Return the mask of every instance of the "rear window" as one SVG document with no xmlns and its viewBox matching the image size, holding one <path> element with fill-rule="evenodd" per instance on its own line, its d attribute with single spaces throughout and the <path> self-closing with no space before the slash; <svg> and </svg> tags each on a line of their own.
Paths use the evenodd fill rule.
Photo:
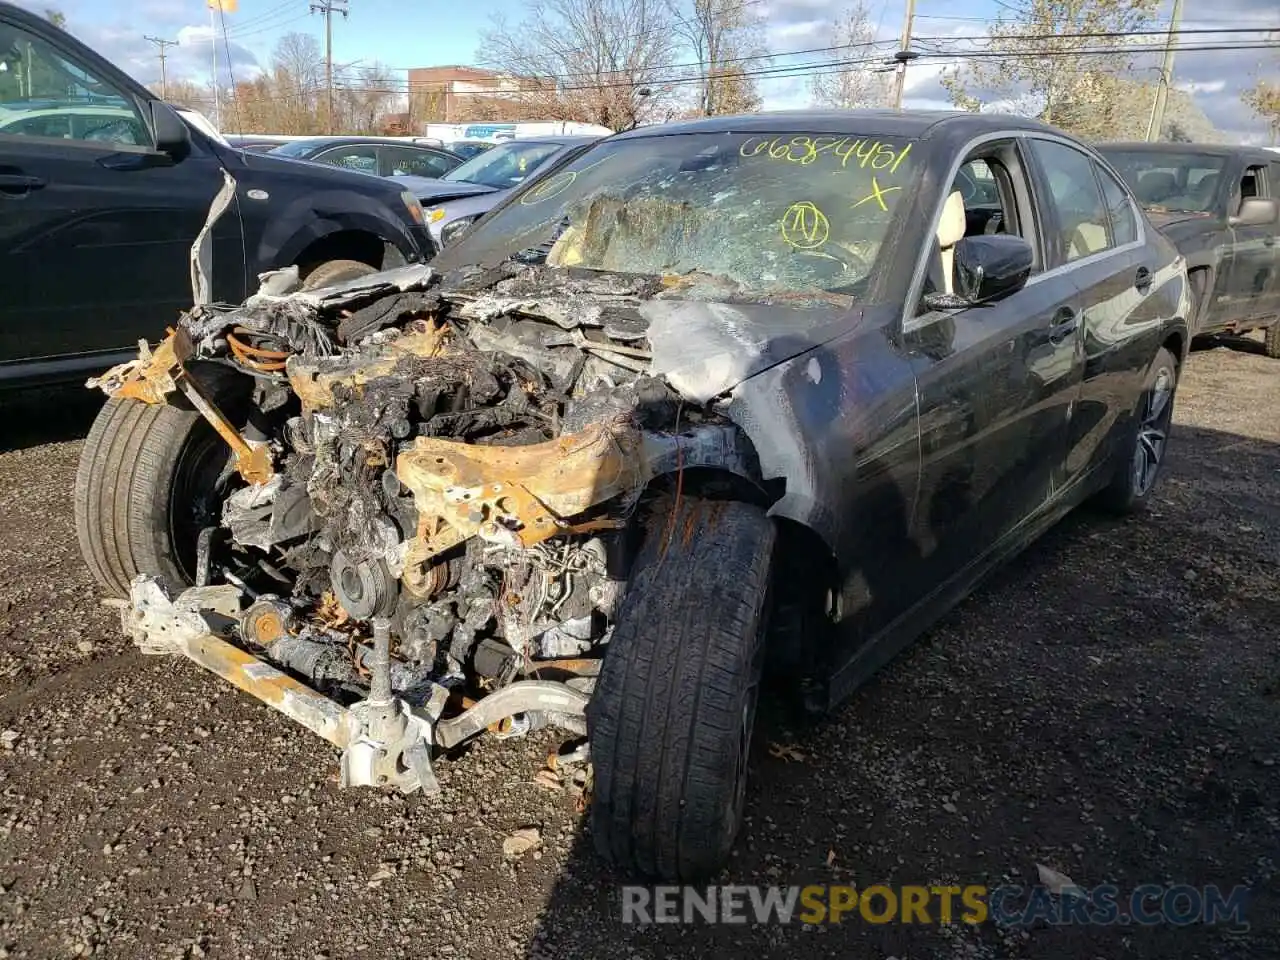
<svg viewBox="0 0 1280 960">
<path fill-rule="evenodd" d="M 1150 209 L 1174 212 L 1209 212 L 1214 208 L 1222 172 L 1226 164 L 1226 157 L 1189 151 L 1184 152 L 1135 150 L 1128 151 L 1101 149 L 1101 153 L 1124 178 L 1141 204 Z"/>
</svg>

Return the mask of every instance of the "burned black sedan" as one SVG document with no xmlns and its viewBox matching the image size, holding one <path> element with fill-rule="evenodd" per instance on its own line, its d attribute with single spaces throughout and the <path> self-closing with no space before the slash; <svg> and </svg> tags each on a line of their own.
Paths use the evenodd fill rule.
<svg viewBox="0 0 1280 960">
<path fill-rule="evenodd" d="M 691 880 L 721 867 L 739 829 L 757 692 L 766 665 L 814 710 L 836 704 L 1008 556 L 1088 497 L 1127 511 L 1149 499 L 1166 446 L 1176 385 L 1188 345 L 1186 268 L 1098 154 L 1044 126 L 1006 116 L 856 112 L 751 115 L 636 130 L 606 139 L 517 192 L 435 260 L 317 289 L 301 289 L 291 271 L 264 275 L 260 292 L 238 307 L 198 303 L 159 344 L 91 382 L 111 396 L 86 442 L 75 492 L 83 554 L 100 582 L 122 600 L 123 623 L 144 652 L 185 654 L 339 746 L 342 783 L 433 792 L 443 753 L 477 735 L 513 736 L 551 725 L 569 734 L 556 767 L 584 772 L 596 847 L 630 873 Z"/>
</svg>

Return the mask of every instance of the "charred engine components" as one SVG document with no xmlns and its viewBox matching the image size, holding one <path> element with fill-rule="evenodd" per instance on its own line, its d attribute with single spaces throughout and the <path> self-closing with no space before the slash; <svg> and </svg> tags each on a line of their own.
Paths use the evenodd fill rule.
<svg viewBox="0 0 1280 960">
<path fill-rule="evenodd" d="M 397 584 L 386 563 L 381 560 L 355 562 L 343 551 L 339 550 L 333 557 L 330 567 L 331 586 L 341 606 L 352 618 L 360 620 L 389 615 L 394 609 L 398 594 Z"/>
</svg>

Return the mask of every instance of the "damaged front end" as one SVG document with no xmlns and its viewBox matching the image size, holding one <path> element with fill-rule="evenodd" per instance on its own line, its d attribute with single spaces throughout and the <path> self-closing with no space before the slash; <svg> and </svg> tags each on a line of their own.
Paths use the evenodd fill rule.
<svg viewBox="0 0 1280 960">
<path fill-rule="evenodd" d="M 430 757 L 487 730 L 505 737 L 552 725 L 584 738 L 584 715 L 626 584 L 634 520 L 651 490 L 696 468 L 768 497 L 752 443 L 701 388 L 677 390 L 649 340 L 652 323 L 671 325 L 673 284 L 656 279 L 516 263 L 441 276 L 417 264 L 320 289 L 300 290 L 294 269 L 264 276 L 261 290 L 238 308 L 197 305 L 157 347 L 89 382 L 111 396 L 148 404 L 183 403 L 197 411 L 226 443 L 227 463 L 217 481 L 217 515 L 200 531 L 194 586 L 138 575 L 123 613 L 125 628 L 145 653 L 182 653 L 341 748 L 343 784 L 393 786 L 405 791 L 437 789 Z M 229 367 L 253 387 L 248 417 L 235 416 L 203 371 Z"/>
</svg>

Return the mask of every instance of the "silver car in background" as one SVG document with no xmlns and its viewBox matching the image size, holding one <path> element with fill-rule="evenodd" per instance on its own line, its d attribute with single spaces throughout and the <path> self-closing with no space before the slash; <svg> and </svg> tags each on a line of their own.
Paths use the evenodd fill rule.
<svg viewBox="0 0 1280 960">
<path fill-rule="evenodd" d="M 592 136 L 548 136 L 515 139 L 500 143 L 468 160 L 440 178 L 400 176 L 392 178 L 417 196 L 426 210 L 427 225 L 437 251 L 456 238 L 477 219 L 501 202 L 511 191 L 550 168 L 569 152 L 583 149 L 600 138 Z"/>
</svg>

